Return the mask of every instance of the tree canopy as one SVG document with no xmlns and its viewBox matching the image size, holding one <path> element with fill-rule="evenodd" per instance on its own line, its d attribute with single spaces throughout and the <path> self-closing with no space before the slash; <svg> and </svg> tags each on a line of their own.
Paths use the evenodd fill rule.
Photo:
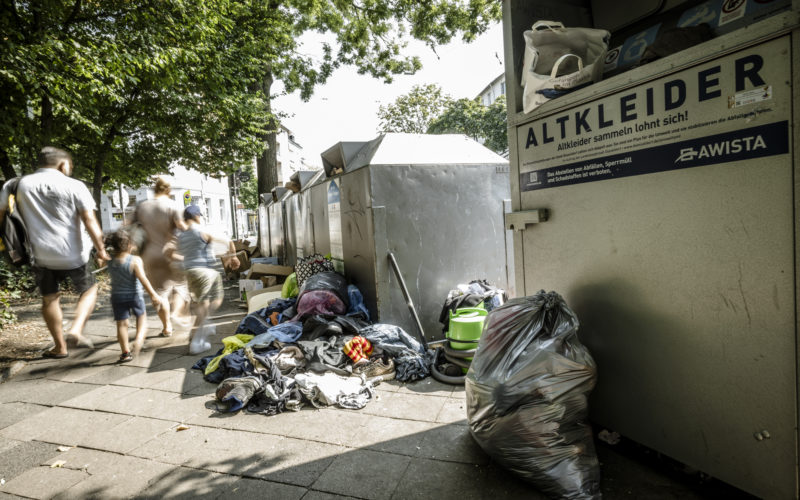
<svg viewBox="0 0 800 500">
<path fill-rule="evenodd" d="M 173 161 L 208 174 L 227 174 L 257 158 L 259 171 L 259 192 L 266 192 L 277 180 L 275 137 L 279 118 L 271 108 L 273 82 L 281 81 L 286 92 L 299 91 L 304 99 L 340 65 L 354 65 L 361 72 L 390 82 L 395 74 L 412 73 L 421 67 L 417 57 L 402 54 L 408 39 L 413 37 L 434 48 L 458 35 L 468 42 L 500 17 L 500 4 L 494 0 L 266 0 L 104 0 L 98 3 L 81 0 L 45 0 L 28 2 L 4 2 L 0 15 L 0 100 L 0 167 L 5 178 L 32 170 L 36 151 L 49 143 L 73 151 L 76 176 L 91 181 L 95 196 L 121 182 L 133 186 L 141 184 L 151 175 L 168 171 Z M 303 34 L 310 31 L 326 33 L 331 41 L 321 46 L 322 56 L 310 56 L 300 42 Z"/>
<path fill-rule="evenodd" d="M 437 84 L 417 85 L 407 94 L 399 96 L 393 103 L 380 106 L 378 112 L 380 123 L 378 133 L 393 132 L 443 134 L 457 133 L 466 135 L 483 144 L 488 148 L 500 154 L 508 150 L 507 131 L 506 102 L 502 96 L 489 106 L 482 105 L 478 100 L 464 98 L 455 100 L 444 92 Z"/>
<path fill-rule="evenodd" d="M 427 133 L 434 134 L 460 133 L 470 137 L 499 154 L 504 154 L 508 150 L 506 100 L 502 96 L 489 106 L 485 106 L 476 100 L 463 98 L 452 102 L 440 115 L 430 122 Z"/>
<path fill-rule="evenodd" d="M 398 132 L 422 134 L 426 133 L 431 122 L 445 111 L 453 102 L 452 98 L 444 93 L 440 86 L 433 84 L 413 86 L 409 93 L 397 97 L 393 103 L 379 106 L 377 114 L 380 120 L 379 132 Z"/>
</svg>

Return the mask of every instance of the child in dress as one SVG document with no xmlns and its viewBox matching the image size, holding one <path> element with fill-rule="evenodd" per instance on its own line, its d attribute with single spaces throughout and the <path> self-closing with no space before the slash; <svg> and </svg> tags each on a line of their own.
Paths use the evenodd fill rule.
<svg viewBox="0 0 800 500">
<path fill-rule="evenodd" d="M 147 320 L 143 296 L 143 286 L 147 291 L 156 309 L 160 311 L 162 307 L 162 299 L 156 292 L 145 275 L 141 258 L 131 254 L 133 244 L 127 230 L 118 230 L 106 239 L 106 243 L 111 249 L 112 259 L 107 266 L 111 280 L 111 302 L 115 320 L 117 325 L 117 336 L 122 352 L 119 358 L 119 362 L 129 362 L 141 349 L 144 341 L 147 324 Z M 131 311 L 136 318 L 136 334 L 132 349 L 129 345 L 128 328 L 128 321 Z"/>
<path fill-rule="evenodd" d="M 203 218 L 201 209 L 195 205 L 189 205 L 184 212 L 184 219 L 188 227 L 178 237 L 177 251 L 182 257 L 186 279 L 190 294 L 195 304 L 195 321 L 190 338 L 189 354 L 197 354 L 208 350 L 212 347 L 207 338 L 215 333 L 215 326 L 205 324 L 206 318 L 220 306 L 224 297 L 224 292 L 220 273 L 214 268 L 216 261 L 211 245 L 212 241 L 217 241 L 228 245 L 231 252 L 235 253 L 235 246 L 228 240 L 215 237 L 202 230 Z M 233 257 L 230 263 L 232 270 L 238 269 L 240 264 L 237 258 Z"/>
</svg>

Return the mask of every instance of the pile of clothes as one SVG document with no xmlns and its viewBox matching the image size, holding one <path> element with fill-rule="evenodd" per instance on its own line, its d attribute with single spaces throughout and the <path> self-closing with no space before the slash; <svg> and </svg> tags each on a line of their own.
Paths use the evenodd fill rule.
<svg viewBox="0 0 800 500">
<path fill-rule="evenodd" d="M 374 385 L 386 380 L 414 381 L 430 375 L 430 361 L 423 345 L 399 327 L 386 324 L 372 324 L 361 292 L 337 272 L 316 265 L 305 267 L 296 295 L 273 300 L 267 307 L 247 315 L 239 324 L 234 335 L 223 339 L 223 348 L 214 355 L 202 358 L 192 367 L 204 372 L 205 381 L 217 384 L 216 396 L 219 411 L 233 412 L 243 409 L 249 412 L 272 415 L 288 410 L 296 411 L 308 404 L 318 408 L 334 405 L 349 409 L 362 409 L 374 396 Z"/>
</svg>

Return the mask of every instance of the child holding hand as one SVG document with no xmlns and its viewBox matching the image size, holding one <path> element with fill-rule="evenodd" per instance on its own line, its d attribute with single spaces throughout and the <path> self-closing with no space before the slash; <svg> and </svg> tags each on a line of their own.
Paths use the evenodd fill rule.
<svg viewBox="0 0 800 500">
<path fill-rule="evenodd" d="M 112 260 L 108 263 L 108 269 L 111 280 L 111 302 L 115 320 L 117 325 L 117 336 L 122 352 L 119 358 L 119 362 L 128 362 L 132 360 L 134 354 L 138 354 L 143 345 L 147 326 L 147 320 L 143 294 L 143 286 L 147 291 L 159 315 L 166 309 L 162 307 L 162 299 L 156 292 L 145 275 L 141 258 L 131 254 L 133 244 L 127 230 L 118 230 L 106 239 L 107 245 L 111 247 Z M 136 336 L 131 350 L 129 345 L 128 328 L 128 320 L 132 312 L 136 319 Z"/>
</svg>

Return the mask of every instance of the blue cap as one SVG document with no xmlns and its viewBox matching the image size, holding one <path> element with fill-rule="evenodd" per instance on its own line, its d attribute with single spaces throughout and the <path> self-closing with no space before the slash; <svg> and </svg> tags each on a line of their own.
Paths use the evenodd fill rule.
<svg viewBox="0 0 800 500">
<path fill-rule="evenodd" d="M 184 211 L 183 216 L 185 220 L 193 219 L 199 216 L 203 215 L 201 210 L 199 206 L 193 204 L 186 207 Z"/>
</svg>

